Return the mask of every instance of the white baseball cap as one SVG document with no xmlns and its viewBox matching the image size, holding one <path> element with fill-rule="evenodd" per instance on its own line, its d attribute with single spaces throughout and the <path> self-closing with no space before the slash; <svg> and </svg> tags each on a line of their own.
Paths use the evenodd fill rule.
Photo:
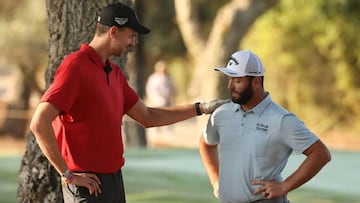
<svg viewBox="0 0 360 203">
<path fill-rule="evenodd" d="M 227 66 L 228 67 L 215 68 L 216 71 L 220 71 L 226 75 L 232 77 L 256 76 L 263 76 L 265 71 L 263 66 L 258 56 L 249 50 L 242 50 L 236 52 L 232 54 L 228 61 Z"/>
</svg>

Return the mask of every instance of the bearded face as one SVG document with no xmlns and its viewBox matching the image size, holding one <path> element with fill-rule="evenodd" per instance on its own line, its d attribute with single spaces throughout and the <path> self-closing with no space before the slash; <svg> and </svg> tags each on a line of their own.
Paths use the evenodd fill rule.
<svg viewBox="0 0 360 203">
<path fill-rule="evenodd" d="M 234 85 L 234 88 L 230 88 L 231 94 L 231 98 L 234 103 L 239 103 L 237 104 L 243 105 L 249 102 L 253 96 L 253 91 L 251 83 L 252 83 L 253 77 L 245 77 L 248 78 L 247 83 L 247 84 L 245 87 L 241 88 L 241 85 L 237 86 L 238 85 Z"/>
</svg>

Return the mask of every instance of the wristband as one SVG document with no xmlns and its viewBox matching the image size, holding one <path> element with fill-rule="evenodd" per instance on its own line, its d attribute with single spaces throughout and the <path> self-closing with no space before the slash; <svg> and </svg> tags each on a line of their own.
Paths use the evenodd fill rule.
<svg viewBox="0 0 360 203">
<path fill-rule="evenodd" d="M 195 107 L 197 115 L 202 115 L 202 113 L 200 109 L 200 102 L 196 102 L 195 105 Z"/>
<path fill-rule="evenodd" d="M 66 184 L 67 182 L 68 184 L 72 182 L 74 178 L 74 176 L 73 172 L 68 169 L 62 174 L 62 176 L 65 180 Z"/>
</svg>

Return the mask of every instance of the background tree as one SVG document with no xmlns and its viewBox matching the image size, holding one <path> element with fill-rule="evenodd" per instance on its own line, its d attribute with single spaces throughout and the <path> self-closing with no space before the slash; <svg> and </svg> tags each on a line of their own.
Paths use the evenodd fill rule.
<svg viewBox="0 0 360 203">
<path fill-rule="evenodd" d="M 0 45 L 2 49 L 0 53 L 0 60 L 3 59 L 9 68 L 14 67 L 19 73 L 20 78 L 16 86 L 16 93 L 14 97 L 6 106 L 5 120 L 0 128 L 0 135 L 3 134 L 11 135 L 17 138 L 23 138 L 27 129 L 28 117 L 28 110 L 30 106 L 30 101 L 31 95 L 35 93 L 40 94 L 42 93 L 41 85 L 34 80 L 42 69 L 46 58 L 46 43 L 47 35 L 46 26 L 32 26 L 35 24 L 44 24 L 46 14 L 42 5 L 39 1 L 32 1 L 20 0 L 18 1 L 0 1 L 0 12 L 3 16 L 0 20 Z M 27 11 L 34 7 L 38 7 L 44 11 L 35 13 Z M 22 23 L 22 19 L 31 19 L 31 23 Z"/>
<path fill-rule="evenodd" d="M 329 136 L 337 134 L 350 139 L 358 137 L 360 122 L 355 112 L 359 112 L 360 92 L 360 83 L 356 78 L 360 72 L 360 62 L 359 58 L 360 48 L 359 32 L 360 28 L 360 15 L 358 11 L 360 7 L 360 2 L 355 0 L 343 1 L 338 0 L 330 1 L 323 0 L 313 1 L 301 0 L 297 1 L 282 1 L 262 17 L 248 34 L 241 47 L 253 47 L 262 57 L 265 67 L 272 70 L 266 72 L 265 86 L 271 91 L 274 98 L 299 116 L 320 135 Z M 297 15 L 301 9 L 301 18 Z"/>
<path fill-rule="evenodd" d="M 190 88 L 190 95 L 194 97 L 196 96 L 202 99 L 212 99 L 220 97 L 218 92 L 223 92 L 213 86 L 219 85 L 219 74 L 211 70 L 215 67 L 223 65 L 228 57 L 239 47 L 240 42 L 258 17 L 260 16 L 277 2 L 277 0 L 262 1 L 260 0 L 232 0 L 223 5 L 216 13 L 211 28 L 206 33 L 201 26 L 201 22 L 197 14 L 198 9 L 196 1 L 186 0 L 175 0 L 175 4 L 176 16 L 183 39 L 194 68 Z M 225 90 L 224 85 L 220 89 Z"/>
<path fill-rule="evenodd" d="M 145 36 L 140 34 L 137 41 L 141 43 L 137 43 L 136 48 L 133 53 L 129 55 L 128 67 L 134 67 L 127 69 L 129 76 L 129 83 L 136 91 L 140 98 L 144 98 L 145 75 L 145 67 L 146 67 L 145 63 L 146 59 L 145 52 L 143 45 L 144 38 Z M 123 130 L 126 143 L 127 147 L 141 147 L 143 148 L 147 146 L 147 142 L 145 129 L 143 127 L 126 115 L 123 118 Z M 145 8 L 144 1 L 136 1 L 135 7 L 138 17 L 141 21 L 146 17 L 143 15 Z"/>
</svg>

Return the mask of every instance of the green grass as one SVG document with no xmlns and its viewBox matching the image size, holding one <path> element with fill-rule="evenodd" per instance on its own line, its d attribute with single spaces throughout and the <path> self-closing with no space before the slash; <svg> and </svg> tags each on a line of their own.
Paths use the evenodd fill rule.
<svg viewBox="0 0 360 203">
<path fill-rule="evenodd" d="M 199 167 L 200 161 L 198 154 L 195 150 L 174 150 L 128 150 L 126 154 L 127 161 L 123 171 L 126 186 L 127 200 L 131 203 L 162 203 L 181 203 L 189 202 L 206 203 L 217 202 L 213 196 L 207 177 L 202 167 Z"/>
<path fill-rule="evenodd" d="M 165 149 L 149 150 L 127 149 L 126 156 L 126 163 L 123 172 L 128 203 L 215 203 L 219 202 L 213 197 L 211 188 L 203 167 L 197 149 Z M 292 203 L 360 203 L 360 193 L 354 193 L 352 187 L 346 188 L 347 185 L 358 185 L 358 167 L 348 167 L 346 172 L 338 170 L 338 163 L 343 164 L 343 161 L 354 163 L 359 160 L 357 154 L 335 153 L 335 159 L 333 165 L 330 165 L 323 170 L 319 176 L 314 178 L 315 180 L 308 183 L 302 187 L 290 193 L 289 198 Z M 15 203 L 18 172 L 21 157 L 17 156 L 0 156 L 0 203 Z M 333 181 L 342 177 L 345 172 L 349 176 L 353 173 L 352 180 L 345 179 L 350 183 Z M 287 174 L 294 169 L 300 160 L 295 161 L 289 161 L 290 167 L 283 173 Z"/>
<path fill-rule="evenodd" d="M 16 191 L 18 180 L 18 171 L 20 163 L 20 157 L 16 156 L 0 156 L 0 202 L 3 203 L 15 203 L 16 201 Z"/>
<path fill-rule="evenodd" d="M 360 203 L 360 200 L 359 195 L 346 195 L 341 193 L 335 192 L 331 192 L 323 190 L 317 190 L 309 189 L 305 187 L 294 191 L 288 196 L 291 201 L 291 203 L 339 203 Z"/>
</svg>

